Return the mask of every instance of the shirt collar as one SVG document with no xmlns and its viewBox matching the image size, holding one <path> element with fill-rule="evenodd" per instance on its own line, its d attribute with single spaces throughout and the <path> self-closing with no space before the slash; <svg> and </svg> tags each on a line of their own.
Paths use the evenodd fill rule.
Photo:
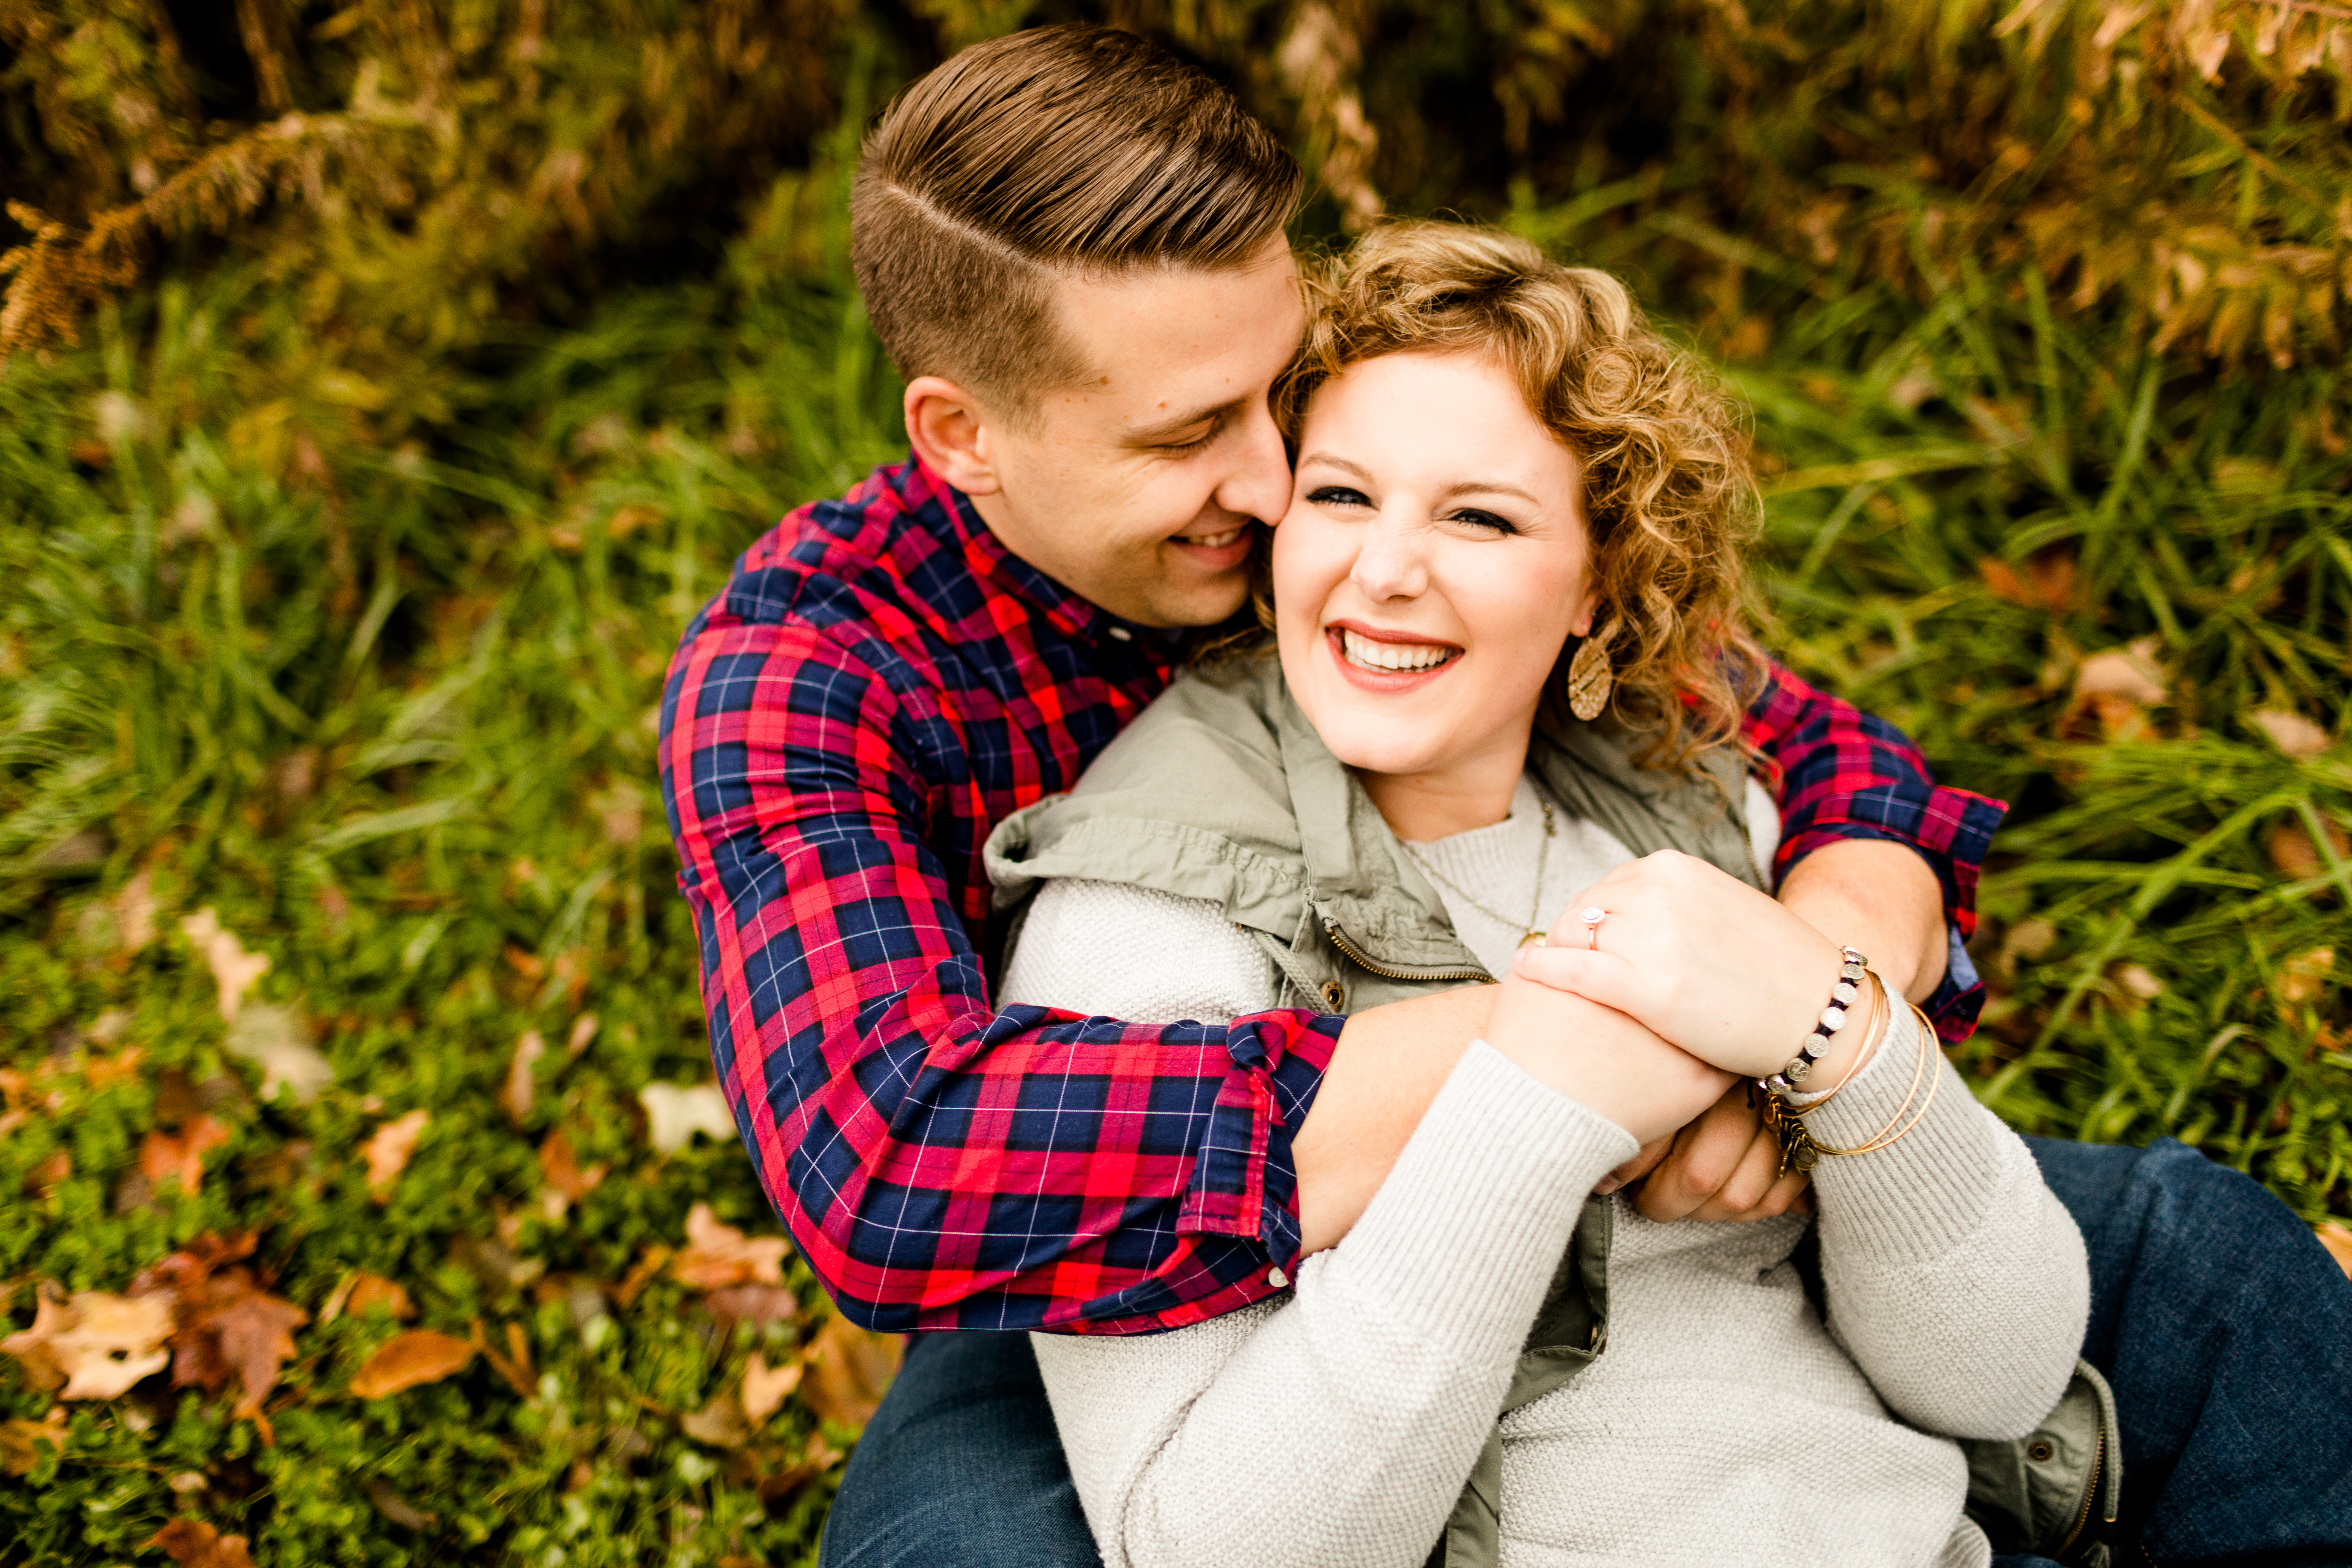
<svg viewBox="0 0 2352 1568">
<path fill-rule="evenodd" d="M 1011 552 L 982 519 L 969 497 L 929 468 L 918 454 L 912 457 L 910 467 L 938 506 L 950 535 L 974 577 L 1039 613 L 1066 636 L 1092 647 L 1107 640 L 1132 647 L 1165 665 L 1180 662 L 1197 634 L 1192 628 L 1155 628 L 1130 622 L 1101 607 Z"/>
</svg>

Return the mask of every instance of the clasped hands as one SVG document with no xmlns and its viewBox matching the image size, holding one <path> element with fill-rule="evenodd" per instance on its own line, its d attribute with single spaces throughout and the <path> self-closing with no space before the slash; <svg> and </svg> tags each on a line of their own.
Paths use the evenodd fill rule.
<svg viewBox="0 0 2352 1568">
<path fill-rule="evenodd" d="M 1624 1128 L 1643 1145 L 1639 1153 L 1601 1184 L 1604 1191 L 1646 1177 L 1636 1204 L 1651 1219 L 1757 1219 L 1785 1213 L 1805 1191 L 1803 1175 L 1780 1176 L 1778 1148 L 1749 1101 L 1746 1082 L 1780 1069 L 1805 1038 L 1834 984 L 1841 958 L 1836 945 L 1772 898 L 1694 857 L 1665 850 L 1622 865 L 1573 900 L 1545 945 L 1522 947 L 1501 987 L 1486 1033 L 1488 1042 L 1537 1079 Z M 1576 912 L 1590 905 L 1608 911 L 1591 935 Z"/>
</svg>

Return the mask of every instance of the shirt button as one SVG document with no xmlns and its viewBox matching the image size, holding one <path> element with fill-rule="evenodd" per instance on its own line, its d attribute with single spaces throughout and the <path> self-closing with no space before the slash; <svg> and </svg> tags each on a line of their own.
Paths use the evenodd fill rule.
<svg viewBox="0 0 2352 1568">
<path fill-rule="evenodd" d="M 1286 1273 L 1278 1266 L 1269 1268 L 1265 1277 L 1268 1284 L 1277 1289 L 1286 1287 L 1289 1281 Z"/>
<path fill-rule="evenodd" d="M 1108 635 L 1114 639 L 1123 642 L 1131 642 L 1134 635 L 1128 628 L 1118 626 L 1113 626 L 1108 628 Z"/>
</svg>

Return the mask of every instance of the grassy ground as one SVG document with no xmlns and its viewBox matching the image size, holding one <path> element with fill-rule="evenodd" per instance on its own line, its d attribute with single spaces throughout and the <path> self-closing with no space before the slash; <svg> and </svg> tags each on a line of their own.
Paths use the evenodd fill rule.
<svg viewBox="0 0 2352 1568">
<path fill-rule="evenodd" d="M 688 1226 L 696 1203 L 757 1238 L 778 1232 L 732 1142 L 701 1137 L 663 1152 L 640 1090 L 708 1079 L 692 950 L 653 782 L 654 706 L 676 631 L 758 529 L 894 454 L 894 390 L 845 283 L 836 178 L 780 193 L 713 283 L 615 301 L 575 335 L 509 345 L 480 364 L 465 416 L 432 445 L 374 449 L 338 436 L 363 387 L 258 385 L 253 365 L 299 353 L 285 310 L 259 283 L 163 288 L 50 366 L 20 356 L 0 392 L 0 1064 L 1 1285 L 13 1330 L 34 1321 L 37 1281 L 115 1293 L 177 1249 L 218 1302 L 290 1302 L 281 1356 L 236 1342 L 117 1400 L 55 1405 L 20 1366 L 0 1374 L 0 1562 L 128 1563 L 175 1512 L 248 1534 L 262 1562 L 793 1563 L 805 1560 L 869 1376 L 796 1260 L 782 1265 L 798 1310 L 756 1292 L 774 1257 Z M 2310 1220 L 2352 1214 L 2352 1024 L 2336 954 L 2352 955 L 2352 765 L 2343 746 L 2352 584 L 2346 394 L 2328 370 L 2212 376 L 2147 352 L 2130 322 L 2071 321 L 2025 281 L 1957 275 L 1930 307 L 1821 283 L 1801 264 L 1688 224 L 1602 223 L 1630 195 L 1604 188 L 1514 221 L 1637 276 L 1663 247 L 1717 253 L 1746 270 L 1737 310 L 1678 302 L 1753 400 L 1772 494 L 1769 598 L 1786 658 L 1921 737 L 1943 776 L 2017 804 L 1983 897 L 1990 1026 L 1961 1053 L 1983 1098 L 2021 1128 L 2109 1141 L 2179 1136 L 2262 1178 Z M 479 1345 L 455 1375 L 369 1399 L 371 1357 L 417 1328 Z M 322 1059 L 333 1076 L 306 1105 L 262 1080 Z M 227 1367 L 259 1361 L 272 1384 L 247 1419 Z M 766 1415 L 761 1388 L 814 1344 L 799 1388 Z M 226 1021 L 218 970 L 268 958 Z M 246 1316 L 179 1327 L 198 1348 Z M 242 1263 L 202 1240 L 248 1232 Z"/>
</svg>

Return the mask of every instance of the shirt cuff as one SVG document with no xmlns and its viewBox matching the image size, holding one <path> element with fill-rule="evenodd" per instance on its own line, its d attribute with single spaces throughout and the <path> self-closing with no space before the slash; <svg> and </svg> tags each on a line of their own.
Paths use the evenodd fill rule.
<svg viewBox="0 0 2352 1568">
<path fill-rule="evenodd" d="M 1226 1045 L 1233 1066 L 1215 1098 L 1177 1221 L 1178 1235 L 1230 1237 L 1257 1241 L 1272 1263 L 1286 1268 L 1294 1265 L 1301 1248 L 1292 1142 L 1312 1104 L 1346 1018 L 1289 1011 L 1239 1017 L 1228 1026 Z"/>
</svg>

